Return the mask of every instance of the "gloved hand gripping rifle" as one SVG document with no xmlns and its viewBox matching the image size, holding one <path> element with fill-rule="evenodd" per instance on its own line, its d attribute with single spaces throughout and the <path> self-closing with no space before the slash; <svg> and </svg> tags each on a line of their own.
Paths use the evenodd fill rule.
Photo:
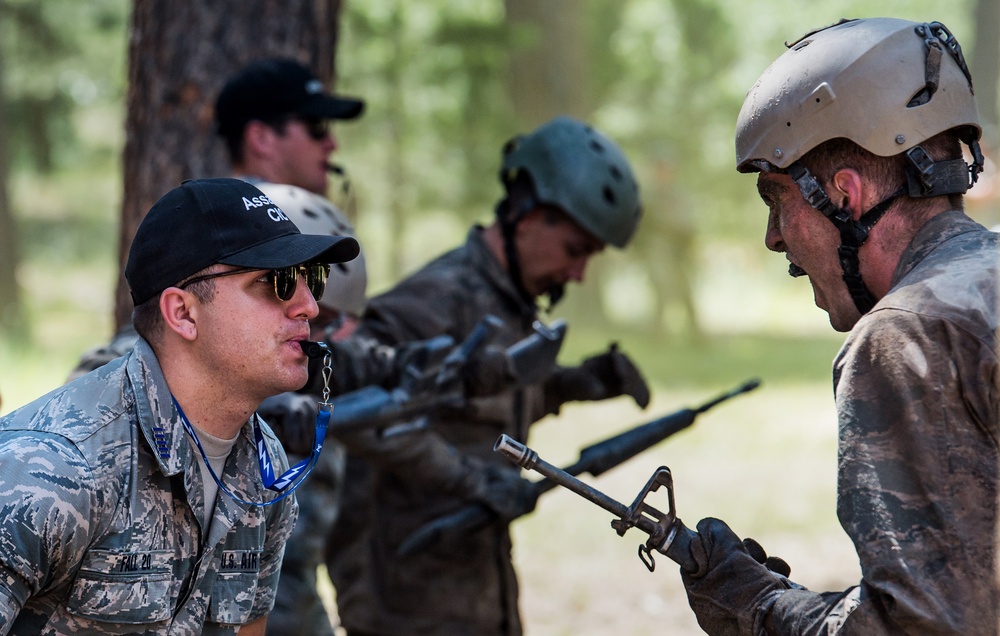
<svg viewBox="0 0 1000 636">
<path fill-rule="evenodd" d="M 471 360 L 474 366 L 487 362 L 483 355 L 493 337 L 503 324 L 499 318 L 488 315 L 483 317 L 462 344 L 456 347 L 451 337 L 442 336 L 429 340 L 414 363 L 408 364 L 398 386 L 390 391 L 374 384 L 342 395 L 333 400 L 334 409 L 330 425 L 331 432 L 376 428 L 394 434 L 426 426 L 429 416 L 436 411 L 444 409 L 460 409 L 466 404 L 468 387 L 464 381 Z M 488 358 L 488 363 L 502 366 L 506 371 L 487 374 L 493 376 L 486 387 L 478 386 L 479 391 L 486 395 L 501 389 L 509 389 L 539 381 L 539 374 L 545 374 L 554 365 L 566 333 L 566 321 L 556 320 L 550 327 L 536 321 L 533 334 Z"/>
<path fill-rule="evenodd" d="M 698 415 L 727 400 L 755 389 L 761 384 L 759 380 L 753 379 L 695 408 L 686 408 L 621 433 L 585 448 L 581 451 L 577 462 L 561 471 L 571 476 L 587 473 L 597 476 L 693 424 Z M 496 518 L 496 514 L 483 504 L 470 504 L 451 514 L 440 517 L 424 525 L 402 542 L 396 551 L 399 556 L 405 556 L 419 552 L 448 536 L 460 536 L 481 528 Z M 540 496 L 560 483 L 551 478 L 535 482 L 535 488 Z"/>
<path fill-rule="evenodd" d="M 427 341 L 416 361 L 407 365 L 397 387 L 390 390 L 372 384 L 333 399 L 333 413 L 330 424 L 330 431 L 352 431 L 367 428 L 378 428 L 393 434 L 426 426 L 429 415 L 438 409 L 457 408 L 464 403 L 465 396 L 461 381 L 461 370 L 475 352 L 492 338 L 504 323 L 496 316 L 486 315 L 481 319 L 463 342 L 456 347 L 451 336 L 440 336 Z"/>
</svg>

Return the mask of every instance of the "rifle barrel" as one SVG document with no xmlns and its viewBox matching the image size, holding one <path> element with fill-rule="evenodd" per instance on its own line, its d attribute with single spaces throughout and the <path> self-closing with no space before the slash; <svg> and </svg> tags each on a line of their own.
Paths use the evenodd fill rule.
<svg viewBox="0 0 1000 636">
<path fill-rule="evenodd" d="M 522 468 L 538 472 L 544 476 L 547 481 L 560 485 L 578 494 L 620 518 L 624 518 L 628 512 L 628 507 L 579 480 L 572 474 L 559 468 L 540 458 L 536 452 L 506 435 L 502 434 L 494 445 L 493 450 L 500 453 L 514 463 Z"/>
<path fill-rule="evenodd" d="M 694 410 L 699 414 L 712 408 L 722 402 L 737 396 L 741 394 L 749 392 L 759 387 L 761 383 L 761 379 L 755 378 L 747 381 L 738 387 L 711 400 Z"/>
<path fill-rule="evenodd" d="M 706 402 L 695 408 L 686 408 L 634 428 L 585 448 L 581 451 L 578 463 L 565 471 L 575 475 L 585 472 L 597 476 L 629 459 L 693 424 L 698 415 L 727 400 L 755 389 L 760 385 L 760 379 L 752 379 L 734 389 Z"/>
<path fill-rule="evenodd" d="M 638 504 L 650 490 L 649 484 L 634 505 L 637 512 L 641 510 L 641 514 L 634 514 L 633 509 L 576 478 L 576 477 L 540 458 L 537 452 L 502 433 L 494 445 L 495 450 L 520 467 L 538 472 L 545 476 L 546 480 L 564 487 L 616 516 L 620 522 L 627 521 L 628 525 L 613 525 L 621 536 L 629 527 L 635 527 L 650 536 L 645 557 L 641 551 L 639 556 L 652 572 L 654 565 L 648 550 L 651 547 L 666 555 L 688 572 L 697 572 L 698 565 L 691 555 L 690 547 L 697 534 L 686 527 L 676 516 L 673 509 L 672 480 L 665 483 L 670 492 L 671 507 L 666 514 L 654 509 L 643 503 L 640 509 Z M 669 469 L 661 467 L 654 476 L 666 475 L 669 480 Z"/>
</svg>

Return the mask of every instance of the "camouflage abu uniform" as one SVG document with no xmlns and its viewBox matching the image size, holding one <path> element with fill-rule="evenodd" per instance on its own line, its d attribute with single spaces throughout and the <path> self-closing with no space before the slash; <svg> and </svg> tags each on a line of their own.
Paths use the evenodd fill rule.
<svg viewBox="0 0 1000 636">
<path fill-rule="evenodd" d="M 997 634 L 999 600 L 995 581 L 998 465 L 998 378 L 996 342 L 998 262 L 997 237 L 958 211 L 933 217 L 918 233 L 895 270 L 892 289 L 856 326 L 836 359 L 834 375 L 840 429 L 838 517 L 858 549 L 863 575 L 861 585 L 836 595 L 793 590 L 780 593 L 764 625 L 769 634 L 845 634 Z"/>
<path fill-rule="evenodd" d="M 395 556 L 400 543 L 426 522 L 456 510 L 469 499 L 467 479 L 483 464 L 514 472 L 518 469 L 491 450 L 501 432 L 525 441 L 529 425 L 557 408 L 558 401 L 541 386 L 530 386 L 522 390 L 471 400 L 471 413 L 433 420 L 429 432 L 391 438 L 394 448 L 384 457 L 368 456 L 373 467 L 364 526 L 352 544 L 334 546 L 328 560 L 342 623 L 349 633 L 475 635 L 522 633 L 517 607 L 517 582 L 510 555 L 511 545 L 506 522 L 498 521 L 449 545 L 438 545 L 406 558 Z M 491 255 L 481 237 L 482 228 L 473 228 L 465 245 L 442 256 L 384 294 L 371 300 L 360 332 L 392 345 L 447 334 L 460 343 L 486 313 L 503 319 L 504 325 L 492 342 L 506 347 L 529 335 L 537 310 L 519 297 L 507 273 Z"/>
<path fill-rule="evenodd" d="M 0 419 L 0 525 L 0 634 L 235 634 L 240 626 L 268 613 L 273 603 L 284 543 L 297 515 L 292 497 L 265 508 L 242 505 L 220 492 L 213 519 L 205 520 L 202 475 L 153 352 L 143 339 L 130 353 Z M 252 429 L 248 422 L 234 446 L 221 479 L 240 498 L 257 502 L 269 498 L 259 480 L 247 477 L 259 474 Z M 279 475 L 287 466 L 284 454 L 266 426 L 264 430 Z"/>
</svg>

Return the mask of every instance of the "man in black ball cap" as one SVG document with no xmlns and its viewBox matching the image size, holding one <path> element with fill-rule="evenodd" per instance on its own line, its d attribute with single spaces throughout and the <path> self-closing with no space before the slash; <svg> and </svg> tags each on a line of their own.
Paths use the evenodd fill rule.
<svg viewBox="0 0 1000 636">
<path fill-rule="evenodd" d="M 296 508 L 290 487 L 281 487 L 288 460 L 273 434 L 254 412 L 263 398 L 300 387 L 307 381 L 307 360 L 300 343 L 309 337 L 309 320 L 316 316 L 329 265 L 355 258 L 359 248 L 354 238 L 302 234 L 277 205 L 253 186 L 235 178 L 188 181 L 167 193 L 152 207 L 135 233 L 125 272 L 134 303 L 133 323 L 140 337 L 132 351 L 0 419 L 0 490 L 4 512 L 0 533 L 0 633 L 165 633 L 262 634 L 274 599 L 284 546 L 295 522 Z"/>
</svg>

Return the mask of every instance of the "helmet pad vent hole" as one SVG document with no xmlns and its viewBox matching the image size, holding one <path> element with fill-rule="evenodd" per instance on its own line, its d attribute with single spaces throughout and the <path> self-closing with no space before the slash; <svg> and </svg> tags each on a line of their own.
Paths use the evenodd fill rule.
<svg viewBox="0 0 1000 636">
<path fill-rule="evenodd" d="M 614 193 L 612 189 L 608 186 L 604 186 L 602 189 L 602 193 L 605 200 L 608 204 L 612 205 L 616 205 L 616 198 Z"/>
</svg>

